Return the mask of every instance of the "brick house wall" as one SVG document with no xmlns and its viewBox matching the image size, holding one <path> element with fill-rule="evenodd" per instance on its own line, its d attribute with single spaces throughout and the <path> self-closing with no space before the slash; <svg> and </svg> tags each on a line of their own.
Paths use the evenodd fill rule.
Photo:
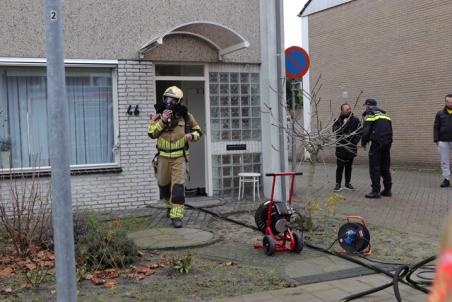
<svg viewBox="0 0 452 302">
<path fill-rule="evenodd" d="M 346 101 L 353 104 L 360 91 L 364 92 L 355 114 L 361 117 L 363 101 L 370 96 L 380 101 L 380 107 L 388 112 L 393 119 L 394 139 L 392 158 L 394 163 L 399 164 L 439 166 L 439 157 L 432 135 L 433 123 L 436 112 L 444 106 L 444 96 L 448 93 L 452 93 L 452 23 L 450 17 L 452 13 L 452 2 L 448 0 L 434 0 L 430 1 L 418 0 L 356 0 L 309 16 L 309 51 L 311 58 L 311 69 L 310 78 L 311 89 L 320 74 L 322 86 L 320 94 L 323 100 L 332 101 L 333 108 L 338 114 L 340 104 Z M 324 104 L 321 118 L 326 120 L 329 113 L 329 105 Z M 357 160 L 367 161 L 367 154 L 361 150 Z M 331 159 L 334 150 L 330 150 L 322 155 Z"/>
</svg>

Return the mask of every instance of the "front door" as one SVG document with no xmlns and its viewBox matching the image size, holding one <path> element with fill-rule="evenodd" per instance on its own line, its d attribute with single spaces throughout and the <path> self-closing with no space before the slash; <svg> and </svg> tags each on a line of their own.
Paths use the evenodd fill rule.
<svg viewBox="0 0 452 302">
<path fill-rule="evenodd" d="M 190 180 L 187 186 L 188 189 L 199 189 L 200 192 L 205 192 L 206 184 L 206 177 L 205 173 L 206 169 L 205 165 L 206 161 L 205 147 L 206 141 L 205 135 L 203 135 L 200 141 L 190 144 Z M 199 124 L 203 132 L 205 133 L 206 126 L 205 121 L 205 107 L 204 86 L 204 82 L 182 82 L 182 89 L 184 92 L 184 102 L 188 109 L 193 115 Z"/>
</svg>

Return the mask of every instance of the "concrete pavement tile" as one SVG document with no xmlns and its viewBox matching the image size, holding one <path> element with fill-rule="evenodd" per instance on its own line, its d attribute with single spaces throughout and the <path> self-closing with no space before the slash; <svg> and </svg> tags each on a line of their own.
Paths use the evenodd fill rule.
<svg viewBox="0 0 452 302">
<path fill-rule="evenodd" d="M 286 266 L 285 271 L 285 272 L 289 277 L 294 278 L 318 274 L 322 272 L 322 268 L 320 267 L 316 264 L 310 263 L 303 261 L 295 261 Z"/>
<path fill-rule="evenodd" d="M 291 302 L 306 301 L 311 301 L 311 299 L 316 299 L 318 298 L 312 295 L 313 294 L 303 293 L 305 294 L 301 293 L 296 294 L 294 293 L 295 294 L 281 295 L 280 297 L 276 297 L 278 298 L 277 301 Z"/>
<path fill-rule="evenodd" d="M 300 295 L 308 292 L 301 286 L 299 286 L 297 287 L 285 288 L 283 289 L 271 291 L 272 295 L 276 297 L 278 297 L 288 295 Z"/>
<path fill-rule="evenodd" d="M 308 293 L 305 291 L 303 291 L 298 288 L 293 288 L 291 289 L 286 289 L 275 291 L 273 292 L 273 296 L 278 299 L 274 301 L 294 302 L 305 301 L 311 301 L 319 299 L 312 294 L 313 293 Z"/>
<path fill-rule="evenodd" d="M 322 299 L 326 301 L 339 301 L 340 299 L 349 295 L 346 291 L 335 288 L 334 289 L 330 289 L 326 290 L 313 292 L 312 294 L 318 298 Z"/>
<path fill-rule="evenodd" d="M 335 287 L 327 282 L 323 283 L 320 283 L 312 284 L 301 286 L 301 289 L 305 290 L 308 292 L 315 292 L 319 291 L 335 289 Z"/>
<path fill-rule="evenodd" d="M 211 302 L 244 302 L 244 300 L 239 296 L 237 297 L 231 297 L 218 299 L 208 300 Z"/>
<path fill-rule="evenodd" d="M 311 258 L 308 260 L 309 262 L 317 265 L 326 266 L 331 265 L 335 265 L 338 261 L 330 256 L 325 254 L 324 256 L 319 257 L 315 257 Z"/>
<path fill-rule="evenodd" d="M 405 298 L 403 298 L 404 301 L 411 302 L 425 302 L 427 298 L 427 295 L 425 294 L 416 294 L 418 295 L 408 296 Z"/>
<path fill-rule="evenodd" d="M 421 293 L 418 291 L 408 286 L 401 284 L 399 284 L 399 291 L 402 298 L 409 296 L 411 296 Z M 392 287 L 390 287 L 384 290 L 383 291 L 389 294 L 395 295 L 394 294 L 394 288 Z"/>
<path fill-rule="evenodd" d="M 285 300 L 279 300 L 274 302 L 327 302 L 323 300 L 318 298 L 311 295 L 302 295 L 298 297 L 282 298 Z"/>
<path fill-rule="evenodd" d="M 385 275 L 379 274 L 373 274 L 375 275 L 371 275 L 359 277 L 359 280 L 364 283 L 369 285 L 370 288 L 380 286 L 385 284 L 391 282 L 391 279 Z"/>
<path fill-rule="evenodd" d="M 270 293 L 272 292 L 263 292 L 259 293 L 247 295 L 242 296 L 242 300 L 245 302 L 252 302 L 267 301 L 271 301 L 278 300 Z"/>
<path fill-rule="evenodd" d="M 350 279 L 345 279 L 333 281 L 330 283 L 333 285 L 337 288 L 341 289 L 351 294 L 371 289 L 373 287 L 360 281 L 359 278 L 352 278 Z"/>
<path fill-rule="evenodd" d="M 423 293 L 415 289 L 405 285 L 401 286 L 399 284 L 399 290 L 402 297 L 416 296 L 416 295 L 420 294 L 422 295 Z"/>
<path fill-rule="evenodd" d="M 393 302 L 397 300 L 396 299 L 393 293 L 391 294 L 387 293 L 383 291 L 378 292 L 364 297 L 367 299 L 362 301 L 389 301 Z M 364 299 L 363 297 L 362 299 Z"/>
<path fill-rule="evenodd" d="M 144 249 L 149 248 L 156 249 L 169 248 L 188 247 L 202 245 L 213 241 L 214 237 L 213 233 L 197 229 L 184 228 L 180 229 L 168 228 L 152 228 L 129 233 L 128 237 L 134 240 L 138 247 Z"/>
</svg>

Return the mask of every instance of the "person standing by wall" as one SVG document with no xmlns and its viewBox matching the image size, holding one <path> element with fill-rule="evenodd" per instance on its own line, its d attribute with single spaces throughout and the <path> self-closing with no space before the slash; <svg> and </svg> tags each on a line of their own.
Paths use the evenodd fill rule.
<svg viewBox="0 0 452 302">
<path fill-rule="evenodd" d="M 391 118 L 382 110 L 377 107 L 377 101 L 373 99 L 367 99 L 365 102 L 366 110 L 363 114 L 364 120 L 361 143 L 364 149 L 370 140 L 372 143 L 369 152 L 369 168 L 372 185 L 372 191 L 364 196 L 367 198 L 380 198 L 380 196 L 392 197 L 392 181 L 390 169 L 390 151 L 393 139 L 393 134 Z M 380 192 L 381 187 L 380 178 L 383 178 L 384 190 Z"/>
<path fill-rule="evenodd" d="M 438 145 L 438 149 L 440 154 L 442 171 L 443 181 L 439 187 L 450 187 L 450 153 L 452 149 L 452 94 L 448 94 L 445 98 L 445 107 L 437 113 L 435 118 L 434 125 L 434 142 Z"/>
<path fill-rule="evenodd" d="M 355 190 L 351 183 L 352 165 L 353 161 L 357 154 L 357 145 L 360 139 L 359 131 L 360 131 L 361 124 L 358 118 L 353 115 L 350 104 L 345 103 L 341 105 L 341 112 L 339 117 L 333 125 L 333 131 L 336 136 L 336 152 L 335 152 L 337 160 L 336 179 L 336 185 L 333 191 L 341 191 L 342 177 L 345 169 L 345 182 L 344 189 Z"/>
</svg>

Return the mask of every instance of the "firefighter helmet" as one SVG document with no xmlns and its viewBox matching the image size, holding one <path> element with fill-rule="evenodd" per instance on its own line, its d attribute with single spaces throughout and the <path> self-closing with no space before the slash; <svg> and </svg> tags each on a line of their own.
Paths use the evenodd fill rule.
<svg viewBox="0 0 452 302">
<path fill-rule="evenodd" d="M 168 88 L 164 91 L 163 98 L 168 97 L 174 98 L 177 99 L 177 102 L 180 102 L 183 97 L 183 93 L 181 89 L 176 86 L 172 86 Z"/>
</svg>

